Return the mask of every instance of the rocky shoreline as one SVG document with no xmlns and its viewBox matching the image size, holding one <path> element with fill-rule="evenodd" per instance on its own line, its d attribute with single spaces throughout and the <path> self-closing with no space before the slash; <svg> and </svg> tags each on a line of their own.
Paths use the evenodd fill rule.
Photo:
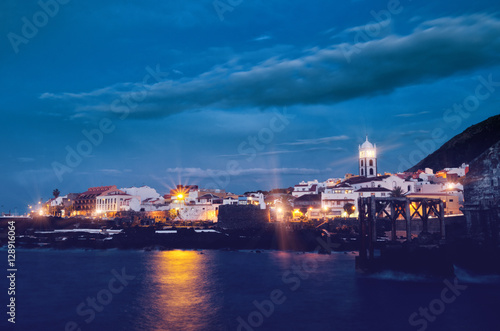
<svg viewBox="0 0 500 331">
<path fill-rule="evenodd" d="M 16 221 L 17 247 L 35 248 L 46 247 L 61 249 L 76 248 L 103 249 L 115 248 L 124 249 L 149 249 L 153 247 L 159 247 L 163 249 L 264 249 L 302 251 L 317 251 L 321 249 L 325 250 L 318 240 L 322 237 L 323 231 L 312 228 L 296 229 L 285 228 L 274 224 L 269 224 L 265 227 L 258 229 L 234 230 L 225 230 L 212 225 L 186 227 L 164 226 L 133 226 L 117 221 L 110 221 L 106 222 L 83 219 L 36 218 Z M 330 250 L 354 250 L 358 248 L 353 238 L 343 238 L 335 236 L 331 245 Z M 7 239 L 3 235 L 7 223 L 0 220 L 0 244 L 4 245 Z M 282 241 L 277 238 L 287 238 Z"/>
</svg>

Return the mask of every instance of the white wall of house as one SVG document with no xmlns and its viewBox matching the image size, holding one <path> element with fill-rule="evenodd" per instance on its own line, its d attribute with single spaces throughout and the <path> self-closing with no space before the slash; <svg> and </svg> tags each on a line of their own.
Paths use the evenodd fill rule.
<svg viewBox="0 0 500 331">
<path fill-rule="evenodd" d="M 409 192 L 414 192 L 415 182 L 413 181 L 407 181 L 397 176 L 392 175 L 388 177 L 381 180 L 374 180 L 356 184 L 352 184 L 352 187 L 356 190 L 362 188 L 367 188 L 380 187 L 385 188 L 389 190 L 392 190 L 397 187 L 401 187 L 404 193 Z"/>
<path fill-rule="evenodd" d="M 238 199 L 238 205 L 257 205 L 262 209 L 266 209 L 266 205 L 264 195 L 261 193 L 251 193 L 250 195 L 246 196 L 240 196 Z"/>
<path fill-rule="evenodd" d="M 236 198 L 230 197 L 226 197 L 228 198 L 223 199 L 223 205 L 237 205 L 238 203 L 238 199 Z"/>
<path fill-rule="evenodd" d="M 440 183 L 433 183 L 427 182 L 423 181 L 425 182 L 416 182 L 415 185 L 415 191 L 412 193 L 439 193 L 443 191 L 444 187 L 444 185 Z"/>
<path fill-rule="evenodd" d="M 50 205 L 52 207 L 61 206 L 63 203 L 63 199 L 65 199 L 67 198 L 67 194 L 66 196 L 60 196 L 56 198 L 51 200 Z"/>
<path fill-rule="evenodd" d="M 139 196 L 142 202 L 143 201 L 147 199 L 157 199 L 162 198 L 161 196 L 155 189 L 148 186 L 141 186 L 143 187 L 139 187 L 121 188 L 120 190 L 130 195 L 135 196 Z"/>
<path fill-rule="evenodd" d="M 358 196 L 360 195 L 354 192 L 354 187 L 328 187 L 325 191 L 321 196 L 321 206 L 324 213 L 326 213 L 326 217 L 340 217 L 344 212 L 344 205 L 348 203 L 353 203 L 357 209 Z"/>
<path fill-rule="evenodd" d="M 322 208 L 326 213 L 328 217 L 333 217 L 342 216 L 344 209 L 344 205 L 348 203 L 352 203 L 357 207 L 358 198 L 358 194 L 354 193 L 348 194 L 322 194 Z"/>
<path fill-rule="evenodd" d="M 462 177 L 466 175 L 466 169 L 468 168 L 468 164 L 463 163 L 460 167 L 454 168 L 445 168 L 444 171 L 447 171 L 448 174 L 456 174 L 460 177 Z"/>
<path fill-rule="evenodd" d="M 133 196 L 126 194 L 114 194 L 101 196 L 96 197 L 96 211 L 99 213 L 115 212 L 122 211 L 129 211 L 127 210 L 139 211 L 140 209 L 141 200 L 140 196 Z"/>
<path fill-rule="evenodd" d="M 325 182 L 319 182 L 318 180 L 315 180 L 311 181 L 306 181 L 308 182 L 303 181 L 300 183 L 294 186 L 294 190 L 292 193 L 293 196 L 297 198 L 307 194 L 318 194 L 320 188 L 326 188 L 327 183 Z M 312 189 L 315 184 L 315 189 Z"/>
<path fill-rule="evenodd" d="M 220 205 L 210 204 L 203 205 L 201 204 L 197 205 L 185 205 L 178 208 L 177 209 L 179 213 L 179 217 L 183 220 L 188 221 L 197 221 L 199 220 L 204 221 L 208 221 L 217 222 L 217 210 Z"/>
</svg>

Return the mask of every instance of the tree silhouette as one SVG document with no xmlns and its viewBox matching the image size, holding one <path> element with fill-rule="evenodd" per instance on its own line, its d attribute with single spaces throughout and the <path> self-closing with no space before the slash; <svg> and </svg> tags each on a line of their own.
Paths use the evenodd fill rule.
<svg viewBox="0 0 500 331">
<path fill-rule="evenodd" d="M 57 189 L 53 190 L 53 194 L 55 198 L 58 198 L 59 194 L 60 196 L 60 191 L 56 188 Z"/>
<path fill-rule="evenodd" d="M 343 208 L 344 210 L 348 215 L 349 217 L 353 212 L 354 214 L 355 209 L 355 205 L 351 203 L 346 203 Z"/>
<path fill-rule="evenodd" d="M 404 194 L 402 188 L 398 186 L 399 187 L 395 187 L 391 192 L 390 195 L 392 197 L 404 197 Z"/>
</svg>

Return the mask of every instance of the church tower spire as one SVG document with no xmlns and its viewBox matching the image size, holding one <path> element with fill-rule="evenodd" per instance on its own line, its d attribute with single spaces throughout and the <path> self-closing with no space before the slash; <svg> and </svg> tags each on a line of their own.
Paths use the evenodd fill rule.
<svg viewBox="0 0 500 331">
<path fill-rule="evenodd" d="M 366 136 L 366 140 L 363 144 L 359 146 L 359 176 L 373 177 L 377 176 L 377 156 L 376 145 L 371 144 L 368 139 L 368 136 Z"/>
</svg>

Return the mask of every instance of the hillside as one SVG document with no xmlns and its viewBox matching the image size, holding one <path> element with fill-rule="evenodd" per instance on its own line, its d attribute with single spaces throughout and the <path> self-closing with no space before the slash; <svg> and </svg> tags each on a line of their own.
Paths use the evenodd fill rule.
<svg viewBox="0 0 500 331">
<path fill-rule="evenodd" d="M 459 166 L 463 163 L 469 163 L 488 148 L 500 140 L 500 115 L 496 115 L 491 117 L 484 121 L 474 125 L 468 128 L 464 131 L 451 139 L 434 152 L 426 157 L 421 161 L 407 171 L 415 171 L 419 169 L 430 168 L 436 170 L 440 170 L 449 167 L 455 167 Z"/>
</svg>

